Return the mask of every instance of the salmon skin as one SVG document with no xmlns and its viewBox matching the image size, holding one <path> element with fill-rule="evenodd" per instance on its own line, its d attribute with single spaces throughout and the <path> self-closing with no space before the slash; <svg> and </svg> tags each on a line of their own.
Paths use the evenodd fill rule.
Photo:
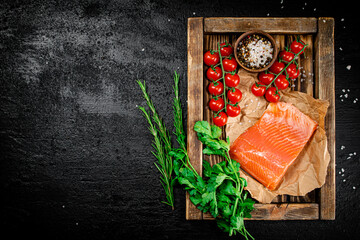
<svg viewBox="0 0 360 240">
<path fill-rule="evenodd" d="M 241 164 L 241 168 L 252 176 L 270 190 L 275 190 L 289 167 L 295 160 L 311 137 L 318 125 L 318 124 L 290 103 L 279 102 L 277 103 L 270 103 L 258 122 L 248 129 L 235 140 L 231 146 L 230 151 L 231 158 L 237 161 Z"/>
</svg>

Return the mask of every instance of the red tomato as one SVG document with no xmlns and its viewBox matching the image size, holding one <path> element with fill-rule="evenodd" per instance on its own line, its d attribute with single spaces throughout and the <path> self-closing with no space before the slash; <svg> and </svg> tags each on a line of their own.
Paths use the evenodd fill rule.
<svg viewBox="0 0 360 240">
<path fill-rule="evenodd" d="M 223 83 L 219 81 L 220 82 L 213 83 L 215 82 L 211 82 L 208 87 L 209 93 L 216 96 L 217 95 L 221 95 L 219 94 L 223 93 L 224 89 Z"/>
<path fill-rule="evenodd" d="M 285 64 L 283 62 L 275 61 L 273 65 L 269 68 L 270 72 L 275 73 L 273 74 L 277 74 L 279 73 L 285 68 Z"/>
<path fill-rule="evenodd" d="M 279 54 L 279 58 L 283 60 L 284 61 L 289 62 L 293 60 L 294 58 L 294 54 L 288 51 L 282 50 Z"/>
<path fill-rule="evenodd" d="M 275 75 L 271 73 L 269 73 L 261 72 L 258 76 L 259 81 L 266 85 L 269 85 L 274 79 Z"/>
<path fill-rule="evenodd" d="M 227 58 L 222 61 L 223 65 L 224 71 L 231 72 L 235 71 L 237 67 L 237 63 L 235 59 L 236 58 Z"/>
<path fill-rule="evenodd" d="M 218 63 L 219 63 L 220 58 L 218 52 L 213 52 L 213 53 L 212 55 L 211 51 L 207 51 L 204 55 L 204 63 L 209 66 L 214 65 Z"/>
<path fill-rule="evenodd" d="M 286 71 L 290 79 L 295 79 L 299 76 L 300 72 L 299 68 L 298 70 L 296 64 L 292 64 L 294 63 L 290 64 L 287 68 Z"/>
<path fill-rule="evenodd" d="M 257 86 L 257 84 L 260 85 L 267 85 L 261 82 L 258 83 L 254 83 L 251 88 L 252 93 L 256 96 L 262 96 L 264 95 L 266 91 L 266 87 L 262 86 Z"/>
<path fill-rule="evenodd" d="M 277 92 L 276 88 L 275 87 L 271 87 L 266 91 L 265 95 L 265 99 L 266 97 L 267 101 L 272 102 L 278 102 L 280 98 L 280 96 Z"/>
<path fill-rule="evenodd" d="M 209 102 L 209 108 L 213 111 L 217 112 L 223 109 L 225 105 L 225 103 L 223 99 L 222 98 L 218 98 L 216 101 L 213 97 Z"/>
<path fill-rule="evenodd" d="M 233 53 L 233 49 L 231 45 L 226 43 L 221 43 L 220 46 L 221 46 L 220 48 L 220 52 L 223 57 L 226 56 L 228 56 L 232 54 Z"/>
<path fill-rule="evenodd" d="M 275 83 L 276 87 L 281 90 L 283 90 L 287 88 L 288 88 L 289 84 L 288 80 L 286 79 L 285 75 L 280 75 L 276 78 Z"/>
<path fill-rule="evenodd" d="M 206 74 L 207 78 L 210 80 L 216 81 L 217 80 L 221 78 L 222 76 L 222 71 L 220 67 L 215 67 L 214 69 L 210 67 L 207 71 Z"/>
<path fill-rule="evenodd" d="M 240 82 L 240 78 L 238 74 L 235 74 L 233 75 L 229 73 L 228 73 L 226 74 L 225 75 L 225 84 L 229 87 L 236 87 Z"/>
<path fill-rule="evenodd" d="M 229 104 L 228 104 L 226 108 L 226 112 L 228 116 L 233 117 L 234 117 L 238 116 L 241 112 L 241 108 L 238 106 L 233 106 Z"/>
<path fill-rule="evenodd" d="M 292 42 L 290 46 L 291 51 L 296 54 L 301 53 L 299 54 L 303 54 L 305 47 L 304 48 L 305 44 L 301 41 L 299 41 L 299 42 L 295 40 L 295 41 Z"/>
<path fill-rule="evenodd" d="M 236 87 L 234 91 L 230 90 L 232 89 L 228 90 L 227 95 L 228 100 L 234 103 L 240 102 L 240 101 L 242 97 L 242 92 L 238 89 Z"/>
<path fill-rule="evenodd" d="M 223 126 L 227 123 L 228 117 L 226 113 L 222 112 L 221 111 L 218 115 L 213 118 L 213 121 L 215 125 L 219 127 Z"/>
</svg>

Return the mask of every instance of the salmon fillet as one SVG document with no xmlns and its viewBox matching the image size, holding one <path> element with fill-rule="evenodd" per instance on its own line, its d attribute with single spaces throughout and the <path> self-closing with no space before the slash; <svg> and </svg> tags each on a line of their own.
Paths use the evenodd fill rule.
<svg viewBox="0 0 360 240">
<path fill-rule="evenodd" d="M 304 114 L 290 103 L 279 102 L 277 103 L 270 103 L 261 118 L 253 126 L 248 129 L 235 140 L 231 146 L 230 151 L 231 158 L 237 161 L 241 164 L 241 168 L 252 176 L 270 190 L 275 190 L 278 186 L 282 178 L 289 167 L 294 161 L 300 153 L 316 129 L 318 124 L 309 117 Z"/>
</svg>

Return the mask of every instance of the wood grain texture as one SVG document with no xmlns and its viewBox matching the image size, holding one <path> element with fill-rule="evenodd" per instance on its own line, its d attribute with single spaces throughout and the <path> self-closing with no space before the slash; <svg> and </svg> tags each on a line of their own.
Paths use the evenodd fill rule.
<svg viewBox="0 0 360 240">
<path fill-rule="evenodd" d="M 223 33 L 244 32 L 256 29 L 260 29 L 266 32 L 276 34 L 292 34 L 317 33 L 317 18 L 204 18 L 204 29 L 205 33 Z"/>
<path fill-rule="evenodd" d="M 187 133 L 187 145 L 188 153 L 191 163 L 197 172 L 202 176 L 202 146 L 201 142 L 197 140 L 196 132 L 193 129 L 195 122 L 203 120 L 203 83 L 198 79 L 202 79 L 203 73 L 203 18 L 188 18 L 188 36 L 187 41 L 188 46 L 187 50 L 188 58 L 188 70 L 187 74 L 188 78 L 188 104 Z M 186 220 L 202 220 L 202 212 L 195 207 L 190 200 L 188 192 L 186 195 Z"/>
<path fill-rule="evenodd" d="M 245 220 L 315 220 L 319 218 L 319 204 L 315 203 L 289 203 L 275 204 L 254 204 L 255 209 L 251 213 L 252 217 Z M 205 221 L 206 220 L 215 220 L 212 216 L 207 213 L 204 213 L 203 217 Z"/>
<path fill-rule="evenodd" d="M 334 53 L 334 18 L 319 18 L 318 23 L 318 32 L 315 43 L 315 67 L 316 71 L 315 76 L 316 86 L 315 93 L 315 97 L 322 99 L 328 100 L 330 103 L 325 120 L 325 126 L 328 142 L 328 149 L 331 157 L 327 172 L 326 181 L 320 192 L 320 219 L 327 220 L 335 220 L 335 203 L 336 199 L 335 174 L 335 109 L 335 76 Z"/>
</svg>

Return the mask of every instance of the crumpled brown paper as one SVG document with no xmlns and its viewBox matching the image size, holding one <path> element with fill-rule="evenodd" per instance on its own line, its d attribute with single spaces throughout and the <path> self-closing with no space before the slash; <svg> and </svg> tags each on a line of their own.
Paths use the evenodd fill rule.
<svg viewBox="0 0 360 240">
<path fill-rule="evenodd" d="M 316 188 L 320 187 L 324 184 L 328 166 L 330 159 L 330 155 L 328 151 L 326 134 L 324 128 L 324 120 L 329 103 L 328 101 L 316 99 L 307 94 L 300 92 L 287 90 L 282 92 L 282 96 L 280 101 L 291 103 L 302 112 L 310 117 L 319 124 L 318 128 L 292 165 L 288 169 L 279 185 L 278 189 L 273 191 L 269 190 L 248 174 L 240 169 L 240 175 L 246 179 L 248 184 L 247 189 L 250 193 L 252 197 L 262 203 L 270 203 L 276 196 L 285 194 L 295 196 L 303 196 Z M 259 120 L 267 107 L 268 103 L 263 97 L 256 97 L 251 92 L 251 87 L 257 78 L 257 73 L 251 73 L 244 70 L 240 69 L 238 73 L 241 79 L 238 88 L 243 92 L 243 97 L 239 105 L 242 108 L 240 116 L 233 118 L 229 118 L 226 128 L 226 134 L 230 139 L 231 143 L 247 129 Z"/>
</svg>

